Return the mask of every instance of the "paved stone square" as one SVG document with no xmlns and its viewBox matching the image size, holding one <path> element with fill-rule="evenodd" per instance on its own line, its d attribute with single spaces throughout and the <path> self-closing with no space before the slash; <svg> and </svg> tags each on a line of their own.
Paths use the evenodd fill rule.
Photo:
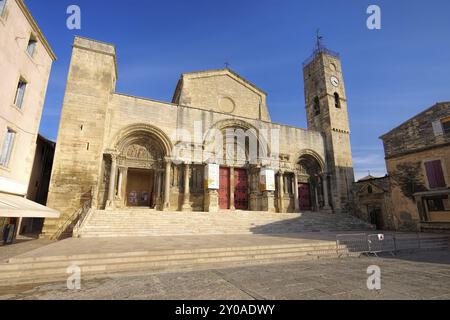
<svg viewBox="0 0 450 320">
<path fill-rule="evenodd" d="M 450 299 L 450 251 L 423 251 L 416 253 L 402 254 L 395 257 L 367 257 L 298 262 L 233 268 L 227 269 L 132 276 L 83 281 L 81 291 L 69 291 L 64 283 L 51 284 L 34 287 L 11 288 L 8 292 L 0 293 L 0 299 L 143 299 L 224 299 L 228 300 L 241 299 L 247 300 L 260 299 L 335 299 L 366 299 L 370 300 L 387 299 Z M 367 268 L 370 264 L 381 267 L 381 291 L 371 291 L 366 288 Z"/>
</svg>

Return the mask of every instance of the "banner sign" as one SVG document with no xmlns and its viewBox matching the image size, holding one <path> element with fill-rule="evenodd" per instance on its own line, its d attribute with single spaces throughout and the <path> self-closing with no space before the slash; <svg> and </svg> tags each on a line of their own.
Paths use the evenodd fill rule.
<svg viewBox="0 0 450 320">
<path fill-rule="evenodd" d="M 204 174 L 205 188 L 207 189 L 214 190 L 218 190 L 219 188 L 219 184 L 220 168 L 218 164 L 207 164 L 205 167 L 205 176 Z"/>
<path fill-rule="evenodd" d="M 274 170 L 270 169 L 263 168 L 260 172 L 260 190 L 263 191 L 275 191 L 275 174 Z"/>
</svg>

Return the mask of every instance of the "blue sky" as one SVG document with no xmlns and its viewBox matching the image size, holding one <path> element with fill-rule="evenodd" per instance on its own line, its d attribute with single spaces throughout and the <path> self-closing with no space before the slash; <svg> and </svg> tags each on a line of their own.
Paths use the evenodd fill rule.
<svg viewBox="0 0 450 320">
<path fill-rule="evenodd" d="M 352 146 L 356 177 L 363 177 L 370 170 L 373 175 L 385 175 L 384 154 L 382 144 L 378 137 L 436 102 L 450 101 L 450 0 L 388 0 L 384 1 L 346 0 L 293 0 L 289 1 L 261 0 L 130 0 L 126 1 L 106 0 L 25 0 L 28 6 L 58 57 L 53 66 L 40 131 L 44 136 L 56 140 L 59 120 L 70 58 L 73 36 L 78 35 L 113 43 L 117 46 L 119 77 L 116 91 L 170 102 L 180 73 L 222 67 L 227 60 L 232 69 L 269 93 L 268 104 L 273 121 L 306 128 L 303 86 L 301 71 L 302 63 L 312 52 L 316 28 L 320 28 L 327 47 L 341 53 L 348 100 L 352 135 Z M 66 8 L 73 3 L 79 5 L 82 13 L 82 30 L 68 30 L 66 26 Z M 366 28 L 367 8 L 370 4 L 380 5 L 382 12 L 382 29 L 374 32 Z"/>
</svg>

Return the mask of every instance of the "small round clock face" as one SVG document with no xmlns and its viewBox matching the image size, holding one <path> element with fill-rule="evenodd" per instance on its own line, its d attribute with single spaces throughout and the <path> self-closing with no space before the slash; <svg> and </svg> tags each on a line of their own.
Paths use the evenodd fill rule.
<svg viewBox="0 0 450 320">
<path fill-rule="evenodd" d="M 338 77 L 337 79 L 334 75 L 333 77 L 330 78 L 332 79 L 330 79 L 333 86 L 337 87 L 339 86 L 339 82 Z"/>
</svg>

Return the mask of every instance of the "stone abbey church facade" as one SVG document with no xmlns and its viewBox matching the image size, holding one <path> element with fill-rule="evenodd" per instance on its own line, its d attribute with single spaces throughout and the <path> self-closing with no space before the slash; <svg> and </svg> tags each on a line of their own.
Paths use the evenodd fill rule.
<svg viewBox="0 0 450 320">
<path fill-rule="evenodd" d="M 272 123 L 266 102 L 266 93 L 228 68 L 183 74 L 176 87 L 172 102 L 164 102 L 117 93 L 115 87 L 118 76 L 115 47 L 102 42 L 75 37 L 63 106 L 47 206 L 62 212 L 60 220 L 47 219 L 43 229 L 44 236 L 52 237 L 60 228 L 76 221 L 85 207 L 97 209 L 114 210 L 137 207 L 171 212 L 176 211 L 223 212 L 227 210 L 243 210 L 280 213 L 308 211 L 347 212 L 351 202 L 351 188 L 354 181 L 347 104 L 341 65 L 338 55 L 320 47 L 303 66 L 308 130 Z M 244 139 L 232 136 L 238 132 L 244 133 Z M 220 140 L 220 147 L 209 148 Z"/>
</svg>

